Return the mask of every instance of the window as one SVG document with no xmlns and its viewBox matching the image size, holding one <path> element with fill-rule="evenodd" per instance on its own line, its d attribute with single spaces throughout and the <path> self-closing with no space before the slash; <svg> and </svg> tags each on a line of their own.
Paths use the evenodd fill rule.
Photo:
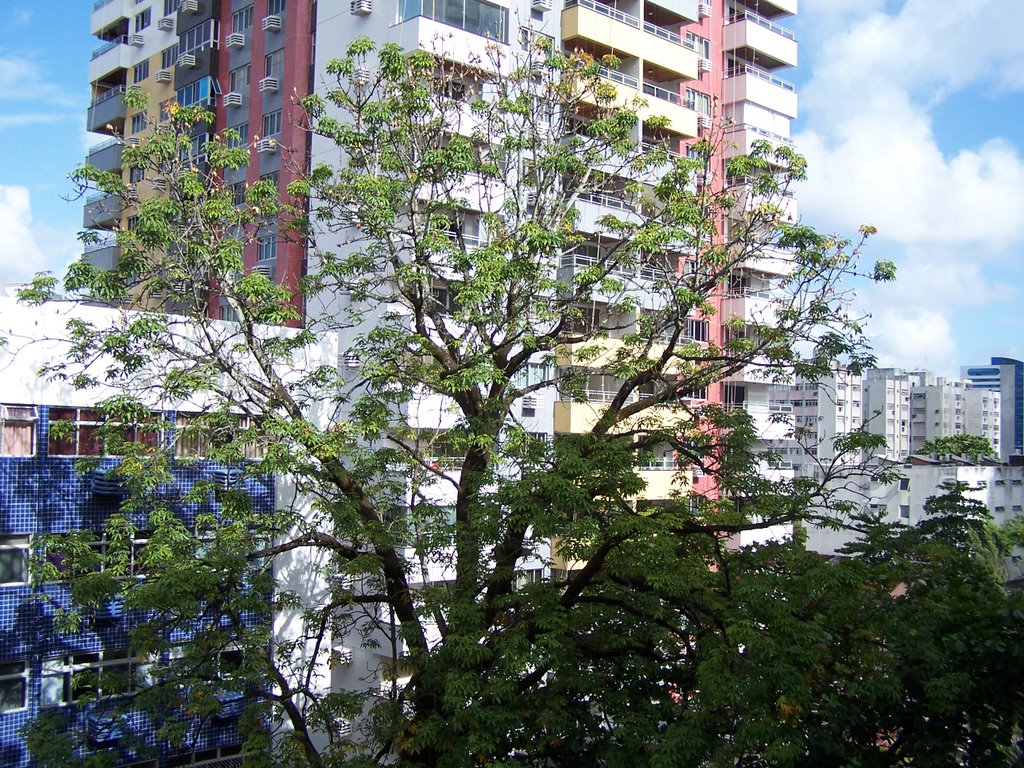
<svg viewBox="0 0 1024 768">
<path fill-rule="evenodd" d="M 42 662 L 41 698 L 42 706 L 47 707 L 66 705 L 84 698 L 93 698 L 128 693 L 138 688 L 143 682 L 143 676 L 148 665 L 140 664 L 138 658 L 127 649 L 113 649 L 46 659 Z"/>
<path fill-rule="evenodd" d="M 229 137 L 228 142 L 229 147 L 244 147 L 248 145 L 249 137 L 249 126 L 247 121 L 233 126 L 229 126 L 229 130 L 233 130 L 237 133 L 237 137 Z"/>
<path fill-rule="evenodd" d="M 263 115 L 262 133 L 264 138 L 276 136 L 281 133 L 282 121 L 282 115 L 280 109 L 279 110 Z"/>
<path fill-rule="evenodd" d="M 275 191 L 279 185 L 279 171 L 275 171 L 270 173 L 265 174 L 260 177 L 260 181 L 268 182 L 274 187 Z"/>
<path fill-rule="evenodd" d="M 128 231 L 135 231 L 138 226 L 138 216 L 130 216 L 127 220 L 126 224 Z"/>
<path fill-rule="evenodd" d="M 283 74 L 284 58 L 284 49 L 279 49 L 270 53 L 265 56 L 265 77 L 278 77 Z"/>
<path fill-rule="evenodd" d="M 219 87 L 213 77 L 204 77 L 177 90 L 177 103 L 183 107 L 196 105 L 205 106 L 212 106 L 215 100 L 215 94 L 219 93 Z"/>
<path fill-rule="evenodd" d="M 13 405 L 1 405 L 0 410 L 0 456 L 33 456 L 35 452 L 35 440 L 37 415 L 35 406 Z"/>
<path fill-rule="evenodd" d="M 530 362 L 525 368 L 520 370 L 515 376 L 512 383 L 518 388 L 522 388 L 528 386 L 541 384 L 550 381 L 552 377 L 551 366 L 546 363 L 534 363 Z"/>
<path fill-rule="evenodd" d="M 177 43 L 161 51 L 161 69 L 168 69 L 176 64 L 178 56 L 179 47 Z"/>
<path fill-rule="evenodd" d="M 8 712 L 26 708 L 27 673 L 27 661 L 22 661 L 0 663 L 0 712 Z"/>
<path fill-rule="evenodd" d="M 263 236 L 258 241 L 258 261 L 265 261 L 273 260 L 277 258 L 277 250 L 278 242 L 276 236 Z"/>
<path fill-rule="evenodd" d="M 711 115 L 711 96 L 692 89 L 686 89 L 686 107 L 703 115 Z"/>
<path fill-rule="evenodd" d="M 239 206 L 245 204 L 246 183 L 244 181 L 231 184 L 232 202 L 233 206 Z"/>
<path fill-rule="evenodd" d="M 27 584 L 28 574 L 29 537 L 25 535 L 21 536 L 15 535 L 2 535 L 0 539 L 0 584 Z"/>
<path fill-rule="evenodd" d="M 146 126 L 146 115 L 143 111 L 132 116 L 131 121 L 131 127 L 130 129 L 132 133 L 138 133 L 144 130 Z"/>
<path fill-rule="evenodd" d="M 148 78 L 149 74 L 149 62 L 148 60 L 134 66 L 133 71 L 133 83 L 138 83 Z"/>
<path fill-rule="evenodd" d="M 251 5 L 232 13 L 232 33 L 240 33 L 252 28 L 253 24 L 253 6 Z"/>
<path fill-rule="evenodd" d="M 909 505 L 900 504 L 899 507 L 899 516 L 901 520 L 909 520 L 910 516 L 910 509 Z"/>
<path fill-rule="evenodd" d="M 284 15 L 286 8 L 286 0 L 268 0 L 268 15 Z"/>
<path fill-rule="evenodd" d="M 148 8 L 137 14 L 134 19 L 134 31 L 137 33 L 149 27 L 151 23 L 152 9 Z"/>
<path fill-rule="evenodd" d="M 704 342 L 708 341 L 709 329 L 708 321 L 699 319 L 687 319 L 684 334 L 685 338 L 693 341 Z"/>
<path fill-rule="evenodd" d="M 508 10 L 504 8 L 479 0 L 400 0 L 399 8 L 400 16 L 399 21 L 405 21 L 419 16 L 423 16 L 460 29 L 504 43 L 508 43 Z"/>
<path fill-rule="evenodd" d="M 176 421 L 174 452 L 175 458 L 196 457 L 208 456 L 214 442 L 223 443 L 238 437 L 238 433 L 252 428 L 252 421 L 247 417 L 238 417 L 234 427 L 217 427 L 217 434 L 213 434 L 214 427 L 199 423 L 197 414 L 178 414 Z M 245 459 L 258 459 L 263 457 L 264 449 L 262 445 L 248 443 L 242 446 Z"/>
<path fill-rule="evenodd" d="M 50 415 L 49 453 L 52 456 L 97 455 L 102 453 L 98 432 L 100 422 L 98 414 L 94 410 L 73 408 L 51 408 Z"/>
<path fill-rule="evenodd" d="M 251 65 L 247 64 L 231 71 L 229 79 L 231 92 L 244 92 L 248 90 L 250 85 L 250 79 Z"/>
<path fill-rule="evenodd" d="M 137 183 L 143 181 L 145 178 L 145 169 L 133 167 L 129 169 L 129 179 L 130 183 Z"/>
<path fill-rule="evenodd" d="M 170 98 L 160 103 L 159 108 L 160 122 L 164 123 L 170 120 L 170 108 L 176 103 L 174 98 Z"/>
<path fill-rule="evenodd" d="M 707 59 L 711 59 L 711 43 L 709 39 L 703 37 L 687 31 L 686 36 L 686 44 L 690 47 L 701 57 Z"/>
<path fill-rule="evenodd" d="M 212 19 L 190 30 L 179 36 L 179 54 L 183 54 L 203 50 L 208 47 L 213 47 L 217 39 L 217 20 Z"/>
<path fill-rule="evenodd" d="M 450 315 L 455 313 L 458 308 L 454 291 L 450 289 L 447 285 L 433 285 L 430 290 L 430 298 L 433 305 L 431 308 L 436 312 L 443 315 Z"/>
</svg>

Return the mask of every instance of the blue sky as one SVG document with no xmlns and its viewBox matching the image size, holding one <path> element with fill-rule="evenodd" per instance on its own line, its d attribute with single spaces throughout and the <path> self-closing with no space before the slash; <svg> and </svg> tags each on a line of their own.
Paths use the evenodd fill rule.
<svg viewBox="0 0 1024 768">
<path fill-rule="evenodd" d="M 984 362 L 993 354 L 1024 358 L 1022 287 L 1024 283 L 1024 85 L 1024 4 L 1017 0 L 959 0 L 953 3 L 915 0 L 801 0 L 800 15 L 791 21 L 800 42 L 801 67 L 784 75 L 800 86 L 801 116 L 795 127 L 798 148 L 808 156 L 811 178 L 798 193 L 805 223 L 851 236 L 863 222 L 877 226 L 880 234 L 869 243 L 864 259 L 892 258 L 901 270 L 896 284 L 860 290 L 856 306 L 872 315 L 868 328 L 881 363 L 954 373 L 961 364 Z M 0 4 L 0 244 L 0 284 L 23 280 L 40 268 L 59 271 L 76 255 L 82 204 L 63 199 L 74 194 L 66 173 L 83 160 L 87 147 L 103 139 L 83 130 L 88 99 L 87 62 L 96 42 L 88 34 L 91 0 L 3 0 Z"/>
</svg>

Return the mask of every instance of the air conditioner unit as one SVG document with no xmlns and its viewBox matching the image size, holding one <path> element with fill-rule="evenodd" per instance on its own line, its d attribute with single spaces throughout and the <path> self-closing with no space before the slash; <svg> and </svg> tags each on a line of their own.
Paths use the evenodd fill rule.
<svg viewBox="0 0 1024 768">
<path fill-rule="evenodd" d="M 269 154 L 277 152 L 277 140 L 270 138 L 266 138 L 256 142 L 255 146 L 257 153 L 264 154 Z"/>
<path fill-rule="evenodd" d="M 698 15 L 703 18 L 704 17 L 710 17 L 712 14 L 712 8 L 710 3 L 702 3 L 704 2 L 698 4 Z"/>
<path fill-rule="evenodd" d="M 155 79 L 158 82 L 164 83 L 171 82 L 172 76 L 170 71 L 166 69 L 163 69 L 156 72 Z"/>
<path fill-rule="evenodd" d="M 242 94 L 238 92 L 230 92 L 223 95 L 223 104 L 227 107 L 242 107 L 243 98 Z"/>
<path fill-rule="evenodd" d="M 372 0 L 351 0 L 350 7 L 351 13 L 354 15 L 366 15 L 372 12 L 373 6 Z"/>
<path fill-rule="evenodd" d="M 269 32 L 276 32 L 281 30 L 283 22 L 281 16 L 277 15 L 269 15 L 262 20 L 262 30 Z"/>
<path fill-rule="evenodd" d="M 136 147 L 140 146 L 141 142 L 140 137 L 126 137 L 124 141 L 125 146 Z"/>
<path fill-rule="evenodd" d="M 277 92 L 279 89 L 279 79 L 275 77 L 264 77 L 259 82 L 259 92 Z"/>
<path fill-rule="evenodd" d="M 360 359 L 358 354 L 353 352 L 347 352 L 344 357 L 344 364 L 346 368 L 354 369 L 360 367 Z"/>
<path fill-rule="evenodd" d="M 332 652 L 335 662 L 340 665 L 350 665 L 353 659 L 353 649 L 341 646 L 332 648 Z"/>
<path fill-rule="evenodd" d="M 541 12 L 551 11 L 553 5 L 553 0 L 532 0 L 531 6 L 533 10 Z"/>
<path fill-rule="evenodd" d="M 536 396 L 532 395 L 527 395 L 522 398 L 522 409 L 536 409 L 538 406 L 538 400 Z"/>
<path fill-rule="evenodd" d="M 273 268 L 271 264 L 267 263 L 258 263 L 253 267 L 252 272 L 263 276 L 269 278 L 271 277 Z"/>
<path fill-rule="evenodd" d="M 227 36 L 226 43 L 227 48 L 243 48 L 245 44 L 245 37 L 244 33 L 232 33 Z"/>
<path fill-rule="evenodd" d="M 157 177 L 149 180 L 151 187 L 155 190 L 166 191 L 168 187 L 168 183 L 166 179 Z"/>
<path fill-rule="evenodd" d="M 180 55 L 177 61 L 177 66 L 184 68 L 195 68 L 197 64 L 196 58 L 194 54 L 189 53 Z"/>
<path fill-rule="evenodd" d="M 712 120 L 710 116 L 702 114 L 698 116 L 698 126 L 701 131 L 709 131 L 712 127 Z"/>
<path fill-rule="evenodd" d="M 369 69 L 364 67 L 360 67 L 353 70 L 352 81 L 353 85 L 358 88 L 364 88 L 369 85 L 371 78 L 371 73 Z"/>
<path fill-rule="evenodd" d="M 164 31 L 172 31 L 174 27 L 174 20 L 169 16 L 158 19 L 157 26 L 158 29 Z"/>
<path fill-rule="evenodd" d="M 178 7 L 178 11 L 186 13 L 198 13 L 199 9 L 199 5 L 198 0 L 180 0 Z"/>
<path fill-rule="evenodd" d="M 129 38 L 129 44 L 133 46 L 140 47 L 144 46 L 144 36 L 141 34 L 132 34 Z"/>
<path fill-rule="evenodd" d="M 538 200 L 538 196 L 536 192 L 531 190 L 525 194 L 525 204 L 528 209 L 536 207 Z"/>
<path fill-rule="evenodd" d="M 703 57 L 699 59 L 699 71 L 712 72 L 712 63 L 711 59 Z"/>
</svg>

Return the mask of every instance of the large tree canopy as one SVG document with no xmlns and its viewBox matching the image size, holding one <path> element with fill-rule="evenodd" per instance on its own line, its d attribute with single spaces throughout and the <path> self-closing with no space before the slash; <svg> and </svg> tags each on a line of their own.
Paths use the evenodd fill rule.
<svg viewBox="0 0 1024 768">
<path fill-rule="evenodd" d="M 335 86 L 305 101 L 312 131 L 336 149 L 280 202 L 268 180 L 251 185 L 241 201 L 222 176 L 250 159 L 230 133 L 194 151 L 190 134 L 211 116 L 183 107 L 123 159 L 166 183 L 160 196 L 146 196 L 114 175 L 84 167 L 77 181 L 122 197 L 136 224 L 116 233 L 121 256 L 113 271 L 76 263 L 62 282 L 64 295 L 140 309 L 109 327 L 76 319 L 68 356 L 45 372 L 85 388 L 101 382 L 119 393 L 102 403 L 111 435 L 151 418 L 153 402 L 189 403 L 190 418 L 156 423 L 242 476 L 273 474 L 296 493 L 272 515 L 255 514 L 241 484 L 197 485 L 185 499 L 167 492 L 178 460 L 166 442 L 124 445 L 119 469 L 132 492 L 107 527 L 150 530 L 145 579 L 97 578 L 93 552 L 66 537 L 46 542 L 62 560 L 39 578 L 69 581 L 83 607 L 120 597 L 139 619 L 133 641 L 154 663 L 150 684 L 122 700 L 159 718 L 159 737 L 186 744 L 190 720 L 219 712 L 225 690 L 244 691 L 252 702 L 243 721 L 253 765 L 868 765 L 985 763 L 1014 735 L 1022 705 L 1006 671 L 1020 668 L 1020 610 L 966 552 L 933 537 L 877 524 L 856 556 L 834 563 L 802 550 L 801 538 L 744 549 L 729 545 L 742 532 L 792 525 L 831 509 L 830 481 L 859 470 L 840 459 L 872 444 L 867 434 L 845 435 L 823 479 L 776 479 L 771 456 L 759 455 L 748 413 L 705 403 L 702 394 L 729 376 L 815 379 L 842 359 L 855 367 L 872 359 L 848 303 L 851 279 L 891 279 L 891 265 L 859 268 L 859 247 L 784 218 L 784 196 L 804 175 L 804 161 L 788 148 L 758 142 L 749 155 L 720 162 L 721 135 L 705 137 L 683 158 L 675 153 L 662 118 L 637 121 L 644 104 L 622 103 L 603 74 L 616 63 L 537 47 L 528 61 L 488 60 L 459 64 L 362 40 L 329 69 Z M 309 265 L 297 298 L 242 263 L 243 247 L 272 229 L 309 244 Z M 780 276 L 761 320 L 727 319 L 721 339 L 702 331 L 732 276 L 759 267 Z M 557 400 L 556 440 L 540 437 L 520 408 L 526 397 Z M 646 467 L 667 460 L 676 473 L 673 491 L 645 501 Z M 307 351 L 333 338 L 340 344 L 340 359 L 312 363 Z M 40 277 L 27 299 L 55 299 L 57 283 Z M 232 323 L 208 319 L 215 304 L 230 308 Z M 192 502 L 207 511 L 186 524 L 180 510 Z M 226 651 L 239 660 L 227 675 L 216 665 Z M 615 211 L 584 222 L 596 203 Z M 36 747 L 71 746 L 36 734 Z M 375 666 L 357 675 L 351 653 Z"/>
</svg>

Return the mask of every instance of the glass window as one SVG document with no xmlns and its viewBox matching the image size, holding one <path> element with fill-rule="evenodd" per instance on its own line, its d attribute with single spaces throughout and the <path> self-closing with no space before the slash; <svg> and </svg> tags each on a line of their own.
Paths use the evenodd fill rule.
<svg viewBox="0 0 1024 768">
<path fill-rule="evenodd" d="M 277 250 L 278 242 L 276 236 L 266 236 L 260 238 L 258 242 L 258 260 L 263 261 L 273 260 L 277 258 Z"/>
<path fill-rule="evenodd" d="M 49 707 L 73 703 L 83 698 L 94 698 L 129 693 L 140 686 L 145 671 L 136 656 L 126 649 L 109 649 L 96 652 L 44 659 L 42 664 L 41 689 L 42 706 Z"/>
<path fill-rule="evenodd" d="M 218 23 L 216 19 L 211 19 L 206 22 L 190 30 L 179 36 L 179 53 L 182 54 L 202 50 L 213 45 L 217 38 L 217 25 Z"/>
<path fill-rule="evenodd" d="M 49 455 L 54 456 L 99 455 L 102 451 L 98 431 L 100 423 L 98 414 L 90 409 L 67 408 L 51 408 L 50 413 Z"/>
<path fill-rule="evenodd" d="M 0 663 L 0 712 L 7 712 L 26 708 L 27 661 L 22 661 Z"/>
<path fill-rule="evenodd" d="M 400 22 L 421 15 L 470 32 L 507 44 L 508 13 L 507 9 L 478 0 L 400 0 Z"/>
<path fill-rule="evenodd" d="M 34 406 L 10 405 L 2 405 L 0 409 L 0 455 L 7 456 L 31 456 L 35 454 L 36 410 Z"/>
<path fill-rule="evenodd" d="M 251 67 L 250 63 L 235 69 L 231 71 L 229 79 L 231 92 L 246 92 L 249 88 Z"/>
<path fill-rule="evenodd" d="M 253 24 L 253 6 L 251 5 L 232 13 L 232 33 L 238 33 L 243 32 L 252 28 Z"/>
<path fill-rule="evenodd" d="M 161 69 L 168 69 L 176 64 L 178 56 L 179 47 L 177 43 L 163 50 L 161 54 Z"/>
<path fill-rule="evenodd" d="M 169 16 L 176 13 L 177 10 L 178 0 L 164 0 L 163 5 L 163 16 Z"/>
<path fill-rule="evenodd" d="M 270 53 L 265 56 L 265 77 L 278 77 L 283 74 L 284 56 L 284 49 L 279 49 Z"/>
<path fill-rule="evenodd" d="M 711 115 L 711 96 L 692 89 L 686 89 L 686 106 L 687 108 L 705 115 Z"/>
<path fill-rule="evenodd" d="M 134 66 L 133 71 L 133 83 L 138 83 L 148 78 L 149 74 L 149 62 L 148 60 Z"/>
<path fill-rule="evenodd" d="M 711 57 L 711 44 L 710 40 L 701 36 L 697 35 L 692 32 L 686 32 L 686 39 L 687 43 L 700 57 L 710 59 Z"/>
<path fill-rule="evenodd" d="M 0 537 L 0 584 L 23 584 L 28 582 L 28 565 L 29 539 L 28 535 L 16 536 L 6 535 Z"/>
<path fill-rule="evenodd" d="M 281 111 L 278 110 L 273 112 L 263 115 L 263 129 L 262 133 L 264 138 L 276 136 L 281 133 L 282 119 Z"/>
<path fill-rule="evenodd" d="M 268 15 L 284 15 L 286 8 L 286 0 L 268 0 Z"/>
<path fill-rule="evenodd" d="M 132 116 L 130 125 L 132 125 L 130 129 L 132 133 L 138 133 L 144 130 L 146 126 L 146 112 L 140 112 Z"/>
<path fill-rule="evenodd" d="M 234 130 L 237 134 L 237 138 L 233 137 L 229 138 L 228 143 L 229 147 L 244 147 L 248 145 L 249 135 L 249 125 L 247 121 L 233 126 L 229 126 L 229 130 Z"/>
<path fill-rule="evenodd" d="M 137 183 L 143 181 L 145 178 L 145 169 L 133 167 L 129 171 L 129 179 L 130 183 Z"/>
<path fill-rule="evenodd" d="M 134 21 L 134 31 L 137 33 L 150 26 L 151 22 L 152 10 L 148 8 L 136 15 Z"/>
</svg>

